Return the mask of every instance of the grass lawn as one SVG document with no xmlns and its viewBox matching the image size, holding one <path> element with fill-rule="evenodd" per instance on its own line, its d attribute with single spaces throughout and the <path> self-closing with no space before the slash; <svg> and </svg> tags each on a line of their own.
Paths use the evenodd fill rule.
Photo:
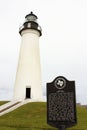
<svg viewBox="0 0 87 130">
<path fill-rule="evenodd" d="M 0 106 L 8 102 L 9 101 L 0 101 Z"/>
<path fill-rule="evenodd" d="M 29 103 L 15 110 L 14 111 L 0 117 L 0 130 L 59 130 L 57 129 L 52 127 L 48 125 L 47 126 L 46 115 L 46 103 L 40 102 L 42 103 L 38 102 L 34 102 L 36 103 Z M 79 107 L 77 107 L 78 123 L 79 124 L 74 127 L 69 128 L 69 130 L 87 130 L 87 108 Z"/>
</svg>

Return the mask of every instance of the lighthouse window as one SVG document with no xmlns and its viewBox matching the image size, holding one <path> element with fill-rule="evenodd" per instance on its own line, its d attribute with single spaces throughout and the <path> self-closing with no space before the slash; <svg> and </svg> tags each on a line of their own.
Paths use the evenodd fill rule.
<svg viewBox="0 0 87 130">
<path fill-rule="evenodd" d="M 30 28 L 31 27 L 31 23 L 28 23 L 28 27 Z"/>
<path fill-rule="evenodd" d="M 30 21 L 36 21 L 36 17 L 34 16 L 30 16 L 26 18 Z"/>
</svg>

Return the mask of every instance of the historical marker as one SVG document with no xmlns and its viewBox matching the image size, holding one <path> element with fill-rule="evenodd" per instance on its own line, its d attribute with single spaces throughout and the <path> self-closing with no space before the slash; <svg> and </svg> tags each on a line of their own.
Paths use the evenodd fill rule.
<svg viewBox="0 0 87 130">
<path fill-rule="evenodd" d="M 53 82 L 49 83 L 47 83 L 47 123 L 52 126 L 55 127 L 59 128 L 61 130 L 65 130 L 65 129 L 74 125 L 77 123 L 76 112 L 76 106 L 75 89 L 75 81 L 69 81 L 64 77 L 60 76 L 56 78 L 55 78 Z"/>
</svg>

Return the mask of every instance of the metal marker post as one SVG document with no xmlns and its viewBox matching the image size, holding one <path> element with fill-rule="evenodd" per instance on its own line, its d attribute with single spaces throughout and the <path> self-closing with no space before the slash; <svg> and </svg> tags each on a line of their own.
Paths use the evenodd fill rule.
<svg viewBox="0 0 87 130">
<path fill-rule="evenodd" d="M 66 130 L 66 129 L 65 125 L 61 125 L 58 129 L 59 130 Z"/>
</svg>

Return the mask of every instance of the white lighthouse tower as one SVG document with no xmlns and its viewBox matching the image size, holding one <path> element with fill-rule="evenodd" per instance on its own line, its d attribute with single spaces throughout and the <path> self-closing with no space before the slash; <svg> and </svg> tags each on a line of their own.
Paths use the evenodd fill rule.
<svg viewBox="0 0 87 130">
<path fill-rule="evenodd" d="M 21 39 L 21 45 L 19 59 L 17 71 L 16 76 L 14 91 L 14 100 L 23 101 L 21 100 L 28 99 L 32 99 L 37 100 L 37 101 L 42 99 L 42 92 L 41 75 L 40 61 L 39 48 L 39 38 L 42 34 L 41 28 L 37 22 L 37 16 L 32 13 L 34 12 L 31 12 L 31 13 L 25 16 L 25 21 L 21 27 L 20 26 L 19 32 L 22 38 Z"/>
</svg>

